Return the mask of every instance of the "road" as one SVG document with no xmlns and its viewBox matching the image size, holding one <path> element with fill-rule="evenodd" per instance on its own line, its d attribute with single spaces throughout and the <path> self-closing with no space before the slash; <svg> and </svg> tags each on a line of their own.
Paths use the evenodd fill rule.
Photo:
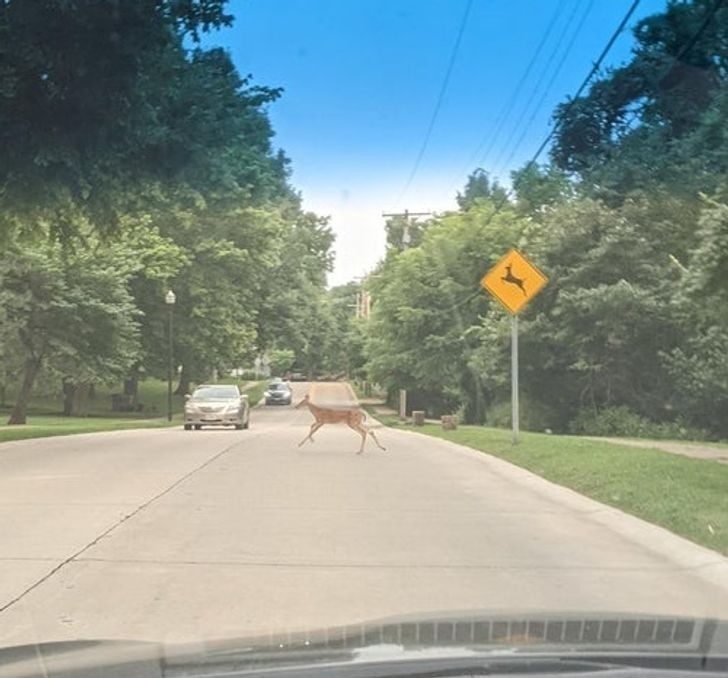
<svg viewBox="0 0 728 678">
<path fill-rule="evenodd" d="M 171 642 L 358 622 L 390 615 L 450 611 L 524 612 L 597 611 L 679 614 L 725 614 L 728 607 L 727 559 L 554 485 L 502 461 L 418 434 L 382 429 L 377 434 L 389 450 L 382 452 L 369 442 L 364 455 L 355 455 L 360 439 L 346 427 L 323 427 L 312 444 L 297 448 L 311 421 L 308 411 L 283 407 L 254 409 L 251 430 L 185 432 L 180 429 L 125 431 L 0 444 L 0 646 L 32 641 L 86 638 L 141 639 Z M 307 385 L 298 384 L 296 396 L 302 395 Z"/>
</svg>

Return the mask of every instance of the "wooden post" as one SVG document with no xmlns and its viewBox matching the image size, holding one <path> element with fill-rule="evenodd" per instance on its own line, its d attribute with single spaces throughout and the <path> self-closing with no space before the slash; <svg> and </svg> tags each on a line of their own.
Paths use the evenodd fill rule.
<svg viewBox="0 0 728 678">
<path fill-rule="evenodd" d="M 443 430 L 455 430 L 457 427 L 457 416 L 453 415 L 443 415 L 441 418 L 441 425 Z"/>
<path fill-rule="evenodd" d="M 412 420 L 414 426 L 423 426 L 425 422 L 425 411 L 416 411 L 412 410 Z"/>
</svg>

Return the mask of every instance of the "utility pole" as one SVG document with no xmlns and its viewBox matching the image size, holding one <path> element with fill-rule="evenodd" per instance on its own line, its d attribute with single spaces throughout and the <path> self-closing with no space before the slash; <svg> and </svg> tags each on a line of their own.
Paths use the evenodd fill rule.
<svg viewBox="0 0 728 678">
<path fill-rule="evenodd" d="M 403 242 L 403 249 L 407 249 L 411 241 L 411 237 L 409 232 L 410 224 L 410 217 L 431 216 L 432 212 L 409 212 L 406 208 L 405 211 L 401 213 L 382 213 L 382 216 L 386 218 L 391 218 L 404 217 L 405 222 L 404 225 L 404 231 L 402 240 Z"/>
<path fill-rule="evenodd" d="M 381 213 L 384 218 L 393 218 L 404 217 L 404 227 L 402 240 L 403 250 L 408 249 L 411 241 L 410 230 L 410 217 L 431 216 L 432 212 L 410 212 L 406 209 L 401 213 Z M 401 419 L 406 419 L 407 399 L 407 393 L 406 389 L 399 389 L 399 415 Z"/>
</svg>

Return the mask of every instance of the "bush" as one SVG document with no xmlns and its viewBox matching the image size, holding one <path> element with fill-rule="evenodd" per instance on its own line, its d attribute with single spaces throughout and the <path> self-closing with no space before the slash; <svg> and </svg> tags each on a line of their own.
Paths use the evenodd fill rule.
<svg viewBox="0 0 728 678">
<path fill-rule="evenodd" d="M 672 422 L 656 422 L 643 417 L 624 406 L 603 408 L 596 412 L 590 409 L 581 410 L 571 423 L 569 428 L 571 433 L 583 435 L 688 440 L 704 440 L 708 437 L 705 431 L 692 427 L 679 420 Z"/>
<path fill-rule="evenodd" d="M 524 430 L 538 432 L 542 432 L 553 429 L 556 418 L 552 410 L 539 402 L 522 396 L 519 401 L 519 427 Z M 501 401 L 494 404 L 486 410 L 486 425 L 498 428 L 511 428 L 511 401 Z"/>
</svg>

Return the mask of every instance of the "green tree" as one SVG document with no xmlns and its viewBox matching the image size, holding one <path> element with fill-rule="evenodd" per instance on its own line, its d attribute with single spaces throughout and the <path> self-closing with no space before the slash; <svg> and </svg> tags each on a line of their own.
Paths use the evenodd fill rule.
<svg viewBox="0 0 728 678">
<path fill-rule="evenodd" d="M 477 199 L 489 199 L 495 201 L 497 204 L 506 201 L 508 196 L 507 190 L 499 185 L 497 180 L 491 180 L 487 172 L 481 168 L 478 168 L 469 175 L 465 186 L 462 193 L 458 192 L 456 200 L 460 209 L 465 211 L 471 208 Z"/>
<path fill-rule="evenodd" d="M 476 345 L 474 333 L 478 326 L 478 318 L 492 305 L 484 293 L 478 294 L 480 278 L 513 243 L 518 243 L 526 223 L 509 207 L 496 213 L 492 200 L 478 200 L 466 213 L 448 214 L 432 221 L 427 227 L 421 245 L 386 259 L 372 283 L 375 301 L 372 319 L 368 326 L 367 367 L 371 379 L 381 384 L 392 394 L 399 388 L 409 389 L 411 406 L 423 407 L 433 413 L 456 409 L 463 406 L 468 421 L 482 421 L 488 398 L 483 386 L 484 375 L 472 369 L 471 362 Z"/>
<path fill-rule="evenodd" d="M 326 366 L 329 340 L 332 333 L 333 321 L 328 298 L 325 293 L 326 277 L 332 266 L 334 236 L 328 224 L 328 219 L 314 214 L 294 210 L 283 223 L 274 264 L 266 276 L 264 287 L 260 290 L 257 323 L 257 340 L 259 349 L 287 348 L 294 351 L 297 366 L 311 376 Z"/>
<path fill-rule="evenodd" d="M 576 173 L 583 181 L 583 189 L 614 201 L 634 190 L 663 184 L 684 195 L 695 195 L 696 191 L 713 192 L 718 176 L 727 170 L 725 86 L 728 61 L 728 8 L 724 6 L 716 11 L 717 4 L 711 0 L 691 0 L 684 2 L 670 2 L 665 11 L 641 20 L 634 29 L 636 43 L 631 59 L 623 66 L 609 70 L 592 84 L 586 95 L 560 105 L 555 112 L 556 133 L 551 155 L 557 166 L 566 171 Z"/>
<path fill-rule="evenodd" d="M 2 327 L 3 344 L 12 346 L 22 362 L 22 384 L 8 424 L 25 424 L 28 402 L 36 379 L 43 368 L 49 366 L 63 374 L 72 374 L 76 383 L 108 381 L 121 377 L 135 359 L 137 347 L 137 310 L 125 285 L 135 266 L 133 253 L 127 250 L 122 258 L 119 247 L 112 252 L 95 246 L 75 253 L 62 250 L 61 246 L 50 243 L 42 247 L 14 246 L 7 250 L 0 263 L 0 305 L 4 309 L 6 321 Z"/>
<path fill-rule="evenodd" d="M 79 2 L 43 0 L 39 2 L 0 2 L 0 141 L 5 159 L 0 168 L 0 237 L 15 232 L 44 232 L 47 223 L 54 237 L 68 238 L 90 225 L 101 233 L 116 229 L 123 216 L 138 209 L 141 201 L 156 200 L 200 172 L 212 175 L 229 138 L 230 126 L 239 113 L 210 95 L 210 87 L 200 87 L 200 74 L 210 59 L 221 61 L 222 55 L 197 52 L 189 59 L 183 45 L 183 37 L 232 21 L 223 11 L 223 0 L 151 0 L 133 0 L 110 3 L 105 0 L 83 0 Z"/>
</svg>

